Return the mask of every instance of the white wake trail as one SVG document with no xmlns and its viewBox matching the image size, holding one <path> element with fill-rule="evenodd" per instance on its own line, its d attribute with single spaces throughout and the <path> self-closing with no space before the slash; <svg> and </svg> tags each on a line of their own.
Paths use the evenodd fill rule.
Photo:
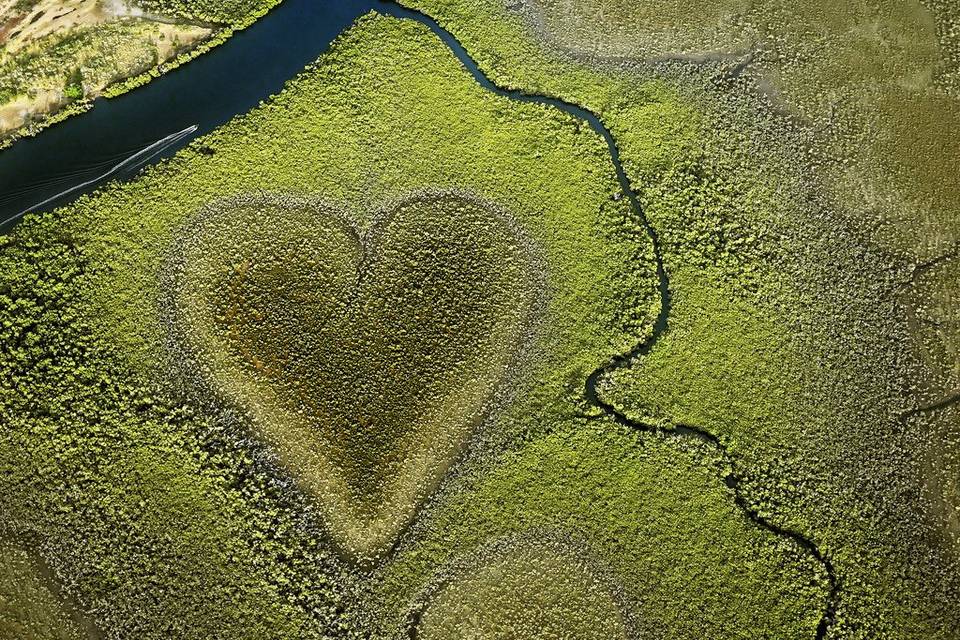
<svg viewBox="0 0 960 640">
<path fill-rule="evenodd" d="M 178 132 L 169 135 L 136 152 L 111 168 L 106 172 L 92 179 L 76 185 L 29 207 L 5 220 L 0 225 L 5 225 L 25 215 L 30 212 L 41 208 L 63 197 L 102 181 L 129 167 L 135 167 L 148 161 L 168 148 L 197 131 L 199 125 L 193 125 Z"/>
</svg>

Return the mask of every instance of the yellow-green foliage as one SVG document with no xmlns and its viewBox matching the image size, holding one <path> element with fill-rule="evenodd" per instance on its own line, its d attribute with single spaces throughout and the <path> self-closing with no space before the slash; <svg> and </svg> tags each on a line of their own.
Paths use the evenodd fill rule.
<svg viewBox="0 0 960 640">
<path fill-rule="evenodd" d="M 920 343 L 925 362 L 929 385 L 934 388 L 960 390 L 960 300 L 955 289 L 960 279 L 960 256 L 952 255 L 940 260 L 922 265 L 914 272 L 908 298 L 910 305 L 908 317 Z"/>
<path fill-rule="evenodd" d="M 615 598 L 580 610 L 586 624 L 598 629 L 609 628 L 608 612 L 616 601 L 634 638 L 666 633 L 672 638 L 812 638 L 824 606 L 825 576 L 817 562 L 790 541 L 774 536 L 746 519 L 720 478 L 724 470 L 713 449 L 695 442 L 679 447 L 676 440 L 639 436 L 603 422 L 557 424 L 554 432 L 498 459 L 492 469 L 473 467 L 452 483 L 428 518 L 415 526 L 415 534 L 399 553 L 397 559 L 377 576 L 375 593 L 384 604 L 378 609 L 379 637 L 395 637 L 390 628 L 403 625 L 409 610 L 417 611 L 439 583 L 468 584 L 486 581 L 483 562 L 467 563 L 467 569 L 457 569 L 461 556 L 472 554 L 491 541 L 528 536 L 543 530 L 553 531 L 578 550 L 579 561 L 596 565 L 614 586 Z M 526 605 L 519 586 L 502 594 L 505 609 L 494 616 L 520 615 Z M 516 562 L 530 562 L 550 546 L 542 540 L 519 547 Z M 568 580 L 561 571 L 539 580 Z"/>
<path fill-rule="evenodd" d="M 929 498 L 935 526 L 939 529 L 938 533 L 953 543 L 952 550 L 955 561 L 960 561 L 960 438 L 951 427 L 955 425 L 960 417 L 960 405 L 953 403 L 946 406 L 940 406 L 911 417 L 907 424 L 914 428 L 927 427 L 927 438 L 929 443 L 928 456 L 924 463 L 924 474 L 928 479 L 924 494 Z"/>
<path fill-rule="evenodd" d="M 137 5 L 145 10 L 163 15 L 174 16 L 192 20 L 228 24 L 235 24 L 242 21 L 250 15 L 260 14 L 279 4 L 280 0 L 136 0 Z"/>
<path fill-rule="evenodd" d="M 772 104 L 816 125 L 821 133 L 808 163 L 828 170 L 827 176 L 838 188 L 837 196 L 858 222 L 880 216 L 881 223 L 874 229 L 875 239 L 894 249 L 929 259 L 950 246 L 960 232 L 954 213 L 960 204 L 960 180 L 941 160 L 956 155 L 959 109 L 956 102 L 960 69 L 956 32 L 960 14 L 956 4 L 939 0 L 855 0 L 846 2 L 771 0 L 750 3 L 736 0 L 706 4 L 676 0 L 633 2 L 617 0 L 522 0 L 520 15 L 554 47 L 596 60 L 628 59 L 637 63 L 670 57 L 691 62 L 722 61 L 747 64 L 739 72 L 757 83 L 753 89 L 764 93 Z"/>
<path fill-rule="evenodd" d="M 627 615 L 618 599 L 617 586 L 612 584 L 574 546 L 577 541 L 565 541 L 562 532 L 558 532 L 551 536 L 541 533 L 497 542 L 484 548 L 466 561 L 461 561 L 425 598 L 424 608 L 413 615 L 417 638 L 424 640 L 443 640 L 469 637 L 479 640 L 534 638 L 546 640 L 624 640 L 631 637 Z"/>
</svg>

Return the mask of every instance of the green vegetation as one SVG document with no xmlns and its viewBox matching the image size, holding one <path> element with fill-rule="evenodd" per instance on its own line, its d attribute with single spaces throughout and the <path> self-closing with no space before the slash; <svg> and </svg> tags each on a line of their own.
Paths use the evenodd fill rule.
<svg viewBox="0 0 960 640">
<path fill-rule="evenodd" d="M 542 535 L 518 540 L 501 541 L 486 548 L 465 567 L 461 567 L 431 594 L 417 622 L 417 637 L 425 640 L 464 637 L 484 639 L 542 638 L 546 640 L 579 639 L 611 640 L 630 637 L 624 613 L 617 602 L 613 587 L 584 559 L 557 535 L 558 541 Z"/>
<path fill-rule="evenodd" d="M 96 637 L 90 633 L 84 634 L 82 624 L 51 589 L 43 568 L 37 560 L 20 547 L 6 540 L 0 540 L 0 640 L 77 640 Z"/>
<path fill-rule="evenodd" d="M 83 75 L 81 70 L 76 68 L 70 75 L 67 81 L 64 91 L 64 95 L 67 100 L 74 101 L 84 98 Z"/>
<path fill-rule="evenodd" d="M 348 357 L 321 343 L 324 324 L 303 321 L 337 294 L 336 279 L 356 273 L 354 232 L 367 250 L 364 286 L 354 286 L 354 312 L 340 291 L 344 322 L 412 322 L 410 308 L 431 314 L 416 325 L 429 336 L 453 327 L 452 347 L 436 351 L 448 370 L 481 372 L 438 438 L 459 444 L 482 404 L 490 408 L 452 474 L 480 482 L 502 456 L 548 463 L 554 480 L 512 502 L 515 513 L 534 494 L 547 510 L 537 527 L 578 496 L 577 484 L 562 482 L 572 446 L 585 448 L 597 475 L 579 488 L 608 489 L 607 505 L 631 488 L 630 517 L 641 523 L 645 554 L 662 566 L 682 566 L 714 608 L 711 625 L 730 615 L 729 604 L 789 593 L 780 606 L 752 605 L 766 628 L 785 628 L 798 638 L 814 624 L 823 594 L 819 571 L 804 554 L 744 520 L 711 464 L 689 479 L 687 496 L 708 496 L 717 532 L 733 550 L 720 574 L 704 575 L 699 555 L 674 537 L 675 519 L 643 496 L 641 479 L 662 477 L 663 464 L 645 469 L 640 444 L 625 483 L 617 489 L 599 463 L 608 457 L 587 423 L 571 421 L 581 410 L 583 382 L 589 372 L 639 340 L 656 301 L 649 241 L 618 192 L 606 145 L 591 130 L 556 110 L 499 99 L 475 84 L 439 40 L 414 23 L 376 17 L 364 21 L 275 99 L 129 183 L 114 185 L 54 214 L 28 218 L 6 242 L 0 258 L 0 386 L 7 427 L 0 435 L 0 463 L 14 473 L 0 476 L 0 506 L 17 530 L 36 532 L 49 562 L 79 604 L 106 633 L 137 638 L 313 638 L 361 635 L 408 605 L 378 592 L 352 557 L 336 553 L 355 539 L 337 535 L 309 487 L 310 475 L 326 478 L 307 447 L 324 439 L 323 427 L 280 424 L 258 400 L 305 377 L 304 371 L 282 359 L 284 348 L 330 348 L 307 356 L 310 362 L 346 363 Z M 392 357 L 370 349 L 392 333 L 362 335 L 358 328 L 342 336 L 351 357 L 367 356 L 350 378 L 368 386 L 353 403 L 335 407 L 344 421 L 380 388 L 411 398 L 421 371 L 437 378 L 436 398 L 450 382 L 418 359 L 422 335 L 399 339 L 396 380 L 370 380 Z M 692 629 L 702 601 L 670 596 L 655 583 L 633 580 L 630 589 L 660 625 Z M 418 589 L 445 560 L 526 528 L 519 520 L 511 530 L 494 521 L 459 542 L 415 576 L 402 567 L 393 572 Z M 341 472 L 373 473 L 370 457 L 346 440 L 335 444 Z M 590 518 L 577 514 L 565 527 L 594 544 L 610 544 L 610 521 L 588 529 Z M 443 483 L 421 514 L 463 513 L 456 497 Z M 305 414 L 326 410 L 325 380 L 309 378 Z M 397 543 L 407 550 L 443 535 L 442 529 L 414 526 Z M 180 355 L 213 352 L 207 377 Z M 431 290 L 429 306 L 412 305 L 413 281 Z M 231 396 L 228 384 L 255 380 L 253 395 Z M 685 522 L 685 536 L 709 545 L 693 517 Z M 275 430 L 300 428 L 310 442 L 286 439 Z M 367 549 L 394 543 L 396 524 Z M 300 314 L 277 303 L 286 296 L 301 301 Z M 599 563 L 616 561 L 617 547 L 603 550 Z M 385 317 L 381 300 L 401 298 Z M 402 466 L 402 450 L 386 463 Z M 662 459 L 680 453 L 665 444 Z M 483 508 L 492 517 L 502 499 Z M 450 461 L 452 447 L 434 458 Z M 511 378 L 501 381 L 508 356 Z"/>
<path fill-rule="evenodd" d="M 189 20 L 233 25 L 240 23 L 254 15 L 261 15 L 266 11 L 278 4 L 282 0 L 136 0 L 137 5 L 146 11 L 163 15 L 174 16 Z"/>
<path fill-rule="evenodd" d="M 389 548 L 416 509 L 434 489 L 486 412 L 522 344 L 536 298 L 530 275 L 536 271 L 509 219 L 478 202 L 453 194 L 423 194 L 373 216 L 374 224 L 361 238 L 341 213 L 285 198 L 232 202 L 216 206 L 178 233 L 170 305 L 175 309 L 172 330 L 183 342 L 173 364 L 186 368 L 185 377 L 200 376 L 227 403 L 247 409 L 283 464 L 320 503 L 331 534 L 351 555 L 371 559 Z"/>
<path fill-rule="evenodd" d="M 740 53 L 748 46 L 741 32 L 740 17 L 752 4 L 747 0 L 724 0 L 706 3 L 696 0 L 659 0 L 651 2 L 637 2 L 633 0 L 524 0 L 521 6 L 527 20 L 541 28 L 547 37 L 578 55 L 609 58 L 638 57 L 651 58 L 673 56 L 693 56 Z"/>
<path fill-rule="evenodd" d="M 483 582 L 483 565 L 469 574 L 455 568 L 461 556 L 473 554 L 494 540 L 522 538 L 544 530 L 559 532 L 577 549 L 582 561 L 596 567 L 612 586 L 633 638 L 668 633 L 671 638 L 812 638 L 824 607 L 825 575 L 816 561 L 791 542 L 775 536 L 748 521 L 721 480 L 724 470 L 711 446 L 655 436 L 642 437 L 605 422 L 565 421 L 551 424 L 551 433 L 501 457 L 491 469 L 478 461 L 459 473 L 424 520 L 419 522 L 394 561 L 375 577 L 378 637 L 398 637 L 410 609 L 420 605 L 411 595 L 431 592 L 431 585 L 453 579 L 456 584 Z M 613 622 L 606 617 L 613 601 L 578 611 L 585 625 L 600 629 Z M 541 542 L 519 547 L 514 562 L 535 562 L 537 549 L 549 548 Z M 487 615 L 519 616 L 527 603 L 516 601 Z M 570 580 L 561 573 L 545 576 L 537 581 Z"/>
<path fill-rule="evenodd" d="M 955 206 L 947 197 L 957 177 L 938 150 L 953 140 L 948 118 L 910 110 L 947 87 L 953 68 L 943 57 L 935 61 L 934 88 L 909 89 L 909 77 L 922 77 L 936 47 L 920 36 L 951 34 L 951 19 L 938 12 L 932 20 L 913 4 L 870 11 L 860 4 L 793 6 L 784 10 L 797 16 L 769 22 L 771 37 L 743 69 L 722 58 L 670 63 L 617 59 L 559 51 L 557 39 L 532 30 L 529 13 L 512 11 L 491 0 L 456 3 L 415 0 L 406 3 L 438 17 L 499 83 L 558 96 L 597 111 L 616 135 L 629 173 L 662 240 L 674 298 L 669 330 L 653 350 L 602 387 L 601 395 L 634 416 L 664 425 L 692 424 L 716 433 L 732 452 L 748 504 L 770 520 L 806 534 L 834 561 L 840 582 L 837 620 L 830 637 L 956 638 L 960 592 L 956 540 L 945 534 L 952 509 L 933 502 L 926 494 L 955 495 L 931 456 L 939 448 L 956 449 L 956 425 L 945 411 L 923 412 L 905 421 L 905 412 L 954 396 L 956 387 L 928 365 L 951 371 L 951 305 L 923 306 L 937 317 L 924 335 L 914 332 L 908 305 L 916 304 L 911 277 L 915 264 L 954 250 Z M 820 49 L 790 50 L 816 20 L 834 23 Z M 880 91 L 857 84 L 861 79 L 911 100 L 893 100 L 901 115 L 878 114 L 871 101 Z M 849 37 L 857 22 L 877 27 L 863 30 L 863 39 Z M 760 2 L 753 10 L 769 17 L 774 5 Z M 955 286 L 946 275 L 937 287 L 948 293 Z M 644 43 L 641 23 L 631 42 Z M 905 188 L 895 200 L 884 188 Z M 904 169 L 883 173 L 894 162 Z"/>
<path fill-rule="evenodd" d="M 750 3 L 733 0 L 709 5 L 671 0 L 637 3 L 618 0 L 523 0 L 521 15 L 552 46 L 599 62 L 611 58 L 632 59 L 638 67 L 645 62 L 674 58 L 692 62 L 727 61 L 727 66 L 742 62 L 741 77 L 753 81 L 752 91 L 761 92 L 772 105 L 790 112 L 817 132 L 808 163 L 836 188 L 830 194 L 848 209 L 855 225 L 870 224 L 872 239 L 895 251 L 925 260 L 944 252 L 960 232 L 954 213 L 960 201 L 960 181 L 943 158 L 956 156 L 960 137 L 956 133 L 960 119 L 957 82 L 960 72 L 956 32 L 960 14 L 956 3 L 943 0 L 856 0 L 848 2 L 772 0 Z M 708 64 L 711 74 L 719 68 Z"/>
<path fill-rule="evenodd" d="M 20 13 L 25 13 L 29 11 L 38 4 L 41 0 L 17 0 L 13 6 L 14 11 Z"/>
<path fill-rule="evenodd" d="M 291 514 L 280 516 L 270 498 L 271 487 L 260 478 L 244 481 L 252 461 L 240 451 L 206 452 L 199 438 L 204 422 L 192 419 L 188 409 L 167 406 L 114 364 L 107 345 L 95 338 L 81 302 L 94 270 L 74 240 L 49 217 L 35 222 L 30 237 L 9 238 L 0 259 L 5 273 L 0 292 L 2 314 L 2 393 L 5 421 L 0 444 L 0 463 L 6 472 L 0 481 L 0 507 L 13 534 L 36 537 L 46 561 L 82 610 L 98 612 L 91 616 L 99 629 L 124 637 L 241 638 L 310 637 L 302 630 L 338 626 L 337 601 L 341 596 L 315 580 L 309 597 L 280 590 L 285 573 L 277 558 L 283 532 L 295 526 Z M 291 543 L 282 549 L 306 559 L 314 572 L 333 572 L 316 545 Z M 245 491 L 262 495 L 261 509 L 253 510 L 241 499 Z M 308 602 L 313 618 L 291 602 Z M 249 535 L 276 527 L 273 537 Z"/>
<path fill-rule="evenodd" d="M 908 308 L 908 318 L 924 359 L 927 386 L 932 389 L 960 390 L 960 299 L 956 294 L 956 283 L 960 282 L 960 257 L 953 253 L 919 266 L 912 274 L 911 285 L 906 292 Z M 941 398 L 932 395 L 929 402 L 934 403 Z"/>
<path fill-rule="evenodd" d="M 928 429 L 929 447 L 929 456 L 925 463 L 924 473 L 928 480 L 924 493 L 930 501 L 931 508 L 936 516 L 935 521 L 941 530 L 936 532 L 952 542 L 954 558 L 960 555 L 960 503 L 960 440 L 951 429 L 960 417 L 957 403 L 947 406 L 937 407 L 914 416 L 907 424 L 914 428 L 926 427 L 931 423 L 940 428 Z M 948 435 L 947 440 L 940 437 L 945 431 Z"/>
<path fill-rule="evenodd" d="M 408 0 L 444 21 L 499 84 L 558 96 L 598 112 L 615 132 L 626 167 L 661 241 L 674 299 L 668 329 L 651 351 L 599 384 L 599 394 L 634 417 L 669 427 L 689 423 L 717 435 L 741 478 L 739 505 L 723 480 L 732 470 L 715 449 L 694 439 L 638 434 L 603 419 L 582 395 L 589 374 L 645 337 L 659 304 L 649 239 L 619 191 L 606 147 L 585 125 L 553 109 L 498 98 L 475 84 L 438 40 L 413 22 L 367 17 L 279 96 L 129 183 L 114 185 L 52 215 L 29 218 L 0 252 L 0 408 L 8 424 L 0 439 L 0 505 L 15 532 L 39 536 L 46 560 L 98 627 L 120 637 L 251 638 L 403 637 L 412 622 L 422 637 L 451 637 L 453 622 L 470 615 L 477 635 L 569 624 L 575 606 L 557 594 L 576 595 L 576 624 L 605 634 L 682 638 L 809 638 L 815 634 L 829 595 L 824 567 L 794 542 L 753 524 L 743 509 L 809 537 L 832 562 L 841 585 L 829 637 L 954 639 L 959 624 L 956 407 L 942 401 L 956 385 L 952 225 L 928 245 L 926 208 L 903 215 L 916 234 L 895 234 L 891 219 L 851 207 L 848 184 L 869 185 L 870 155 L 905 134 L 928 154 L 932 116 L 856 155 L 860 119 L 833 139 L 817 127 L 854 117 L 824 101 L 847 90 L 846 68 L 879 88 L 927 73 L 916 6 L 878 15 L 803 7 L 797 19 L 821 25 L 831 46 L 849 38 L 848 21 L 876 21 L 835 60 L 805 50 L 758 76 L 718 58 L 645 64 L 641 58 L 696 53 L 705 32 L 665 34 L 657 51 L 573 56 L 498 0 Z M 658 26 L 647 8 L 583 0 L 614 18 L 617 47 Z M 904 60 L 888 57 L 871 73 L 855 65 L 908 44 Z M 732 22 L 722 8 L 708 19 L 710 37 L 720 38 Z M 524 610 L 535 590 L 551 618 L 532 622 Z M 904 184 L 912 184 L 913 160 L 894 157 Z M 784 32 L 773 50 L 783 55 L 801 35 Z M 605 32 L 604 20 L 584 25 L 577 38 Z"/>
</svg>

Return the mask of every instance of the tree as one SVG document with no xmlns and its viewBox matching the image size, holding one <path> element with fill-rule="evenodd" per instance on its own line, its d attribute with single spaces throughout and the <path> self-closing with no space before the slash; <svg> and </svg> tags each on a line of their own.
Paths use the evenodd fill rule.
<svg viewBox="0 0 960 640">
<path fill-rule="evenodd" d="M 64 94 L 67 100 L 71 102 L 82 99 L 85 95 L 82 70 L 76 67 L 71 73 L 68 78 L 65 85 Z"/>
</svg>

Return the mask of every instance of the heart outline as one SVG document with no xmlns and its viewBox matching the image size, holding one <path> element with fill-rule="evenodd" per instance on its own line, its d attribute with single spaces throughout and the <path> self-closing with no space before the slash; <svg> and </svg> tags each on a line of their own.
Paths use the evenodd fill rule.
<svg viewBox="0 0 960 640">
<path fill-rule="evenodd" d="M 241 195 L 212 202 L 182 224 L 169 251 L 162 280 L 161 315 L 167 330 L 167 350 L 179 390 L 212 412 L 238 411 L 258 442 L 267 448 L 276 463 L 272 465 L 317 499 L 328 533 L 338 548 L 352 561 L 365 565 L 374 562 L 399 541 L 400 535 L 443 481 L 491 417 L 508 404 L 512 392 L 510 380 L 520 374 L 537 337 L 547 290 L 547 275 L 540 252 L 521 225 L 503 209 L 471 194 L 447 190 L 422 190 L 384 204 L 372 218 L 365 234 L 343 212 L 320 199 L 291 194 L 263 193 Z M 204 237 L 200 228 L 212 218 L 239 207 L 297 207 L 339 222 L 343 234 L 352 238 L 361 251 L 356 281 L 360 283 L 372 257 L 377 256 L 387 226 L 404 205 L 426 198 L 455 197 L 482 210 L 518 243 L 527 297 L 523 302 L 523 319 L 515 326 L 516 338 L 492 387 L 468 404 L 482 407 L 458 431 L 460 437 L 449 441 L 440 456 L 409 455 L 404 462 L 406 473 L 388 488 L 391 496 L 406 496 L 412 506 L 393 515 L 387 502 L 376 518 L 364 518 L 345 497 L 351 494 L 344 480 L 328 473 L 304 479 L 303 469 L 293 470 L 283 450 L 284 444 L 261 427 L 263 420 L 246 399 L 264 395 L 268 398 L 251 404 L 267 404 L 269 414 L 281 417 L 304 440 L 311 425 L 297 424 L 297 419 L 284 409 L 274 390 L 244 379 L 231 391 L 220 388 L 213 370 L 203 362 L 205 349 L 197 347 L 191 331 L 178 312 L 188 251 L 184 246 Z M 432 411 L 440 413 L 433 423 L 439 425 L 457 421 L 457 406 L 448 405 Z M 327 470 L 336 466 L 321 452 L 322 463 L 314 467 Z M 343 520 L 354 524 L 352 531 L 336 523 Z M 439 466 L 439 471 L 431 473 L 430 466 Z M 350 291 L 359 296 L 358 286 Z M 422 435 L 418 430 L 409 434 Z"/>
</svg>

